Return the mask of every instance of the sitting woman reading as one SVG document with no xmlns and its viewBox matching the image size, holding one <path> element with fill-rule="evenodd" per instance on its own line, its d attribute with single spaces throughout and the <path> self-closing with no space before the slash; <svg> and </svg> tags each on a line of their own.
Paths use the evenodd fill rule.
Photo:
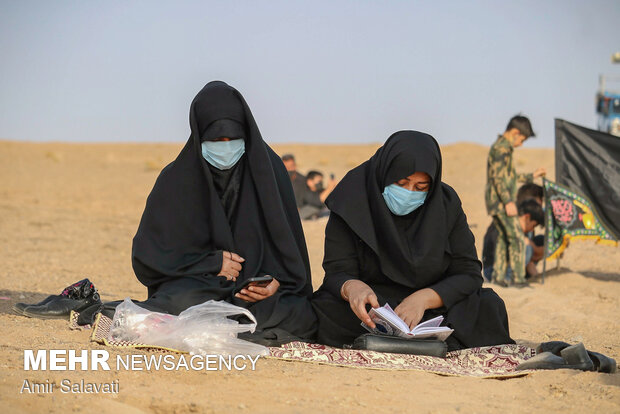
<svg viewBox="0 0 620 414">
<path fill-rule="evenodd" d="M 375 324 L 368 314 L 369 307 L 377 308 L 386 304 L 412 329 L 420 322 L 442 315 L 445 323 L 455 331 L 447 338 L 448 349 L 514 343 L 509 335 L 507 315 L 503 301 L 492 289 L 482 289 L 481 265 L 477 257 L 474 240 L 456 192 L 441 180 L 442 162 L 439 146 L 433 137 L 420 132 L 403 131 L 393 134 L 372 158 L 349 172 L 326 201 L 331 213 L 326 229 L 324 264 L 325 276 L 323 283 L 312 299 L 319 320 L 318 341 L 335 347 L 352 343 L 355 338 L 366 332 L 361 322 L 374 329 Z"/>
<path fill-rule="evenodd" d="M 284 332 L 298 338 L 312 337 L 316 329 L 316 319 L 310 303 L 312 291 L 307 250 L 290 180 L 281 160 L 263 140 L 249 107 L 239 92 L 225 83 L 217 81 L 207 84 L 193 100 L 190 111 L 191 136 L 177 158 L 161 172 L 150 194 L 136 235 L 133 240 L 132 261 L 136 276 L 148 289 L 148 299 L 138 305 L 154 311 L 178 314 L 189 307 L 210 300 L 223 300 L 249 309 L 257 319 L 258 329 L 263 332 Z M 247 282 L 252 278 L 270 279 L 266 275 L 274 279 L 260 284 Z"/>
</svg>

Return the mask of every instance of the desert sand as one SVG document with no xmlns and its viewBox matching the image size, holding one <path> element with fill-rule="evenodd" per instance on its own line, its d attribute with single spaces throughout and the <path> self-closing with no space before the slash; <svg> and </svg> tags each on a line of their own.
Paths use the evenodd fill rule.
<svg viewBox="0 0 620 414">
<path fill-rule="evenodd" d="M 66 321 L 31 319 L 13 314 L 10 307 L 16 302 L 35 302 L 86 276 L 92 280 L 106 301 L 125 298 L 145 299 L 146 290 L 133 275 L 130 258 L 131 242 L 148 194 L 161 168 L 174 159 L 183 144 L 94 144 L 0 142 L 0 319 L 2 327 L 0 365 L 0 408 L 2 412 L 187 413 L 236 412 L 240 413 L 401 412 L 437 413 L 490 412 L 567 413 L 620 412 L 620 376 L 569 370 L 536 372 L 524 377 L 502 380 L 450 377 L 415 371 L 379 371 L 260 359 L 254 372 L 141 372 L 117 371 L 36 372 L 23 370 L 23 349 L 102 349 L 88 340 L 88 331 L 69 331 Z M 513 339 L 531 346 L 547 340 L 582 341 L 588 347 L 620 360 L 620 249 L 575 241 L 567 250 L 558 268 L 552 262 L 545 283 L 522 289 L 493 287 L 506 302 Z M 460 195 L 480 253 L 485 230 L 490 220 L 484 209 L 485 160 L 488 146 L 463 143 L 443 146 L 444 181 L 453 186 Z M 342 178 L 345 172 L 367 159 L 379 145 L 335 146 L 290 145 L 273 145 L 277 153 L 296 153 L 300 172 L 315 168 Z M 120 380 L 119 395 L 25 394 L 19 392 L 24 380 L 57 382 L 65 378 L 95 382 Z M 322 280 L 323 235 L 326 219 L 304 223 L 315 290 Z M 516 150 L 517 170 L 528 171 L 544 165 L 553 180 L 553 149 L 528 149 Z M 109 349 L 112 356 L 123 351 Z"/>
</svg>

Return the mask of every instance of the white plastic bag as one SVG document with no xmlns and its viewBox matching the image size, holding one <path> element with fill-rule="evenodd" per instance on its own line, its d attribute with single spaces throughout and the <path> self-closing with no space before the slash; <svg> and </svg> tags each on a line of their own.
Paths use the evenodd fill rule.
<svg viewBox="0 0 620 414">
<path fill-rule="evenodd" d="M 193 354 L 246 355 L 269 355 L 267 347 L 236 338 L 238 333 L 247 331 L 254 332 L 256 325 L 256 319 L 249 310 L 231 304 L 227 302 L 210 300 L 201 304 L 190 307 L 177 316 L 149 311 L 133 303 L 130 299 L 126 298 L 116 309 L 108 339 L 112 341 L 129 341 L 161 346 L 189 352 Z M 248 317 L 253 323 L 243 324 L 227 318 L 227 316 L 242 314 Z"/>
</svg>

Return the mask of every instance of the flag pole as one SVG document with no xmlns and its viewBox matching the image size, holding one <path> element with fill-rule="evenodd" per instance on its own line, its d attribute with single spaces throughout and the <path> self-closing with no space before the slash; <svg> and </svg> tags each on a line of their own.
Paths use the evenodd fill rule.
<svg viewBox="0 0 620 414">
<path fill-rule="evenodd" d="M 543 268 L 541 278 L 541 284 L 544 284 L 545 273 L 546 271 L 547 253 L 548 232 L 549 224 L 547 219 L 550 207 L 548 201 L 546 197 L 546 179 L 547 178 L 543 177 L 543 199 L 545 203 L 545 215 L 544 238 L 543 262 Z"/>
</svg>

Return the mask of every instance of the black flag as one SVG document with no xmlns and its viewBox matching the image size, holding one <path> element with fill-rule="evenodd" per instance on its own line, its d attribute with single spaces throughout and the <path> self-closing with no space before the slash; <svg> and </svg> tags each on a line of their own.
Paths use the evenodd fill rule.
<svg viewBox="0 0 620 414">
<path fill-rule="evenodd" d="M 556 118 L 555 123 L 555 163 L 557 183 L 583 196 L 590 200 L 604 226 L 610 231 L 616 240 L 620 237 L 620 138 L 606 133 L 585 128 Z"/>
<path fill-rule="evenodd" d="M 549 180 L 543 179 L 545 203 L 545 257 L 550 260 L 559 257 L 571 239 L 594 239 L 599 243 L 617 246 L 617 240 L 599 219 L 597 212 L 589 200 Z"/>
</svg>

